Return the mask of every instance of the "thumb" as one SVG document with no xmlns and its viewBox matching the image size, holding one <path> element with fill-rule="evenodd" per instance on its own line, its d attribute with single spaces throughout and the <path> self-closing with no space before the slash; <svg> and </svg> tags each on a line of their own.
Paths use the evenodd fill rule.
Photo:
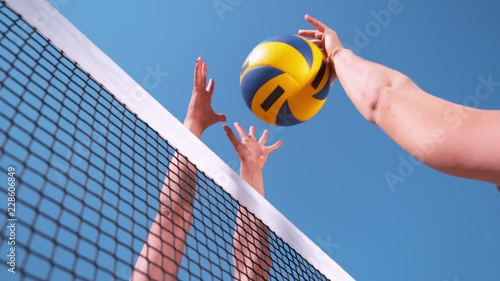
<svg viewBox="0 0 500 281">
<path fill-rule="evenodd" d="M 236 137 L 232 129 L 228 126 L 224 124 L 223 126 L 222 126 L 231 143 L 235 149 L 236 151 L 236 149 L 240 143 Z"/>
<path fill-rule="evenodd" d="M 224 114 L 217 114 L 218 123 L 219 122 L 226 122 L 227 120 L 226 115 Z"/>
</svg>

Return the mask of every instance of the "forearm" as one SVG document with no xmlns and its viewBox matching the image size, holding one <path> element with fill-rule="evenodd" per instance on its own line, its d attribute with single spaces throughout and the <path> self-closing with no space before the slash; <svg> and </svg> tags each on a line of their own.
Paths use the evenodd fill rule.
<svg viewBox="0 0 500 281">
<path fill-rule="evenodd" d="M 408 79 L 400 73 L 384 66 L 364 59 L 358 56 L 348 49 L 340 49 L 331 59 L 337 76 L 346 93 L 355 106 L 362 115 L 364 117 L 371 122 L 376 123 L 375 113 L 379 112 L 380 106 L 379 102 L 383 100 L 385 94 L 392 88 L 397 86 L 401 86 L 408 83 Z"/>
<path fill-rule="evenodd" d="M 177 280 L 177 276 L 182 259 L 184 243 L 187 233 L 182 227 L 174 226 L 172 219 L 166 218 L 159 213 L 156 217 L 151 227 L 150 232 L 147 237 L 146 242 L 137 261 L 131 280 L 135 281 L 144 280 L 164 280 L 173 281 Z"/>
<path fill-rule="evenodd" d="M 452 103 L 431 95 L 420 89 L 411 79 L 399 72 L 386 67 L 363 59 L 348 50 L 341 50 L 333 59 L 337 75 L 345 91 L 360 113 L 368 120 L 376 124 L 404 149 L 424 163 L 443 172 L 463 177 L 478 179 L 495 182 L 495 167 L 499 167 L 500 152 L 498 148 L 499 134 L 491 133 L 500 130 L 498 124 L 499 112 L 479 110 Z M 488 150 L 478 148 L 480 144 L 493 148 Z"/>
<path fill-rule="evenodd" d="M 158 213 L 154 220 L 136 264 L 131 280 L 177 280 L 177 274 L 179 270 L 182 259 L 186 238 L 189 232 L 192 222 L 192 210 L 196 188 L 196 171 L 194 165 L 190 163 L 185 157 L 176 153 L 170 163 L 163 187 L 159 197 L 159 208 Z M 200 137 L 203 130 L 194 123 L 186 120 L 185 125 L 195 136 Z"/>
<path fill-rule="evenodd" d="M 252 214 L 247 211 L 244 207 L 240 207 L 237 217 L 236 224 L 236 230 L 234 238 L 235 260 L 235 272 L 237 280 L 267 280 L 269 277 L 269 270 L 271 262 L 268 243 L 268 228 Z M 253 187 L 259 194 L 264 195 L 264 190 L 262 173 L 262 169 L 252 166 L 242 165 L 240 173 L 243 179 Z"/>
<path fill-rule="evenodd" d="M 267 281 L 269 277 L 269 270 L 272 262 L 270 256 L 268 241 L 268 227 L 259 221 L 243 207 L 240 207 L 236 221 L 236 230 L 233 241 L 234 255 L 235 276 L 236 280 L 258 280 Z"/>
<path fill-rule="evenodd" d="M 262 168 L 258 167 L 254 165 L 250 165 L 242 164 L 240 170 L 240 175 L 243 180 L 244 180 L 251 186 L 262 196 L 264 196 L 264 192 L 263 173 Z"/>
<path fill-rule="evenodd" d="M 192 223 L 192 208 L 196 186 L 194 168 L 185 158 L 176 154 L 169 166 L 169 170 L 162 190 L 160 194 L 159 211 L 153 222 L 140 255 L 136 264 L 132 280 L 177 280 L 177 274 L 179 270 L 182 259 L 186 238 Z"/>
</svg>

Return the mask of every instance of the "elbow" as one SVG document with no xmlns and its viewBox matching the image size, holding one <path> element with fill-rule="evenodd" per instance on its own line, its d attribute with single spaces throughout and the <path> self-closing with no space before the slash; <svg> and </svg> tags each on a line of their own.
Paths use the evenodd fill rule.
<svg viewBox="0 0 500 281">
<path fill-rule="evenodd" d="M 368 86 L 364 96 L 365 96 L 366 112 L 365 116 L 366 120 L 374 124 L 377 124 L 379 119 L 378 116 L 380 115 L 382 104 L 387 100 L 386 96 L 387 97 L 391 91 L 390 85 L 386 84 L 380 84 L 376 85 L 372 85 Z"/>
<path fill-rule="evenodd" d="M 374 81 L 366 85 L 364 95 L 365 99 L 366 109 L 364 116 L 368 121 L 374 124 L 379 125 L 384 116 L 388 115 L 390 111 L 392 98 L 395 94 L 407 92 L 411 87 L 415 87 L 413 81 L 406 76 L 398 72 L 395 71 L 383 79 L 374 79 Z"/>
</svg>

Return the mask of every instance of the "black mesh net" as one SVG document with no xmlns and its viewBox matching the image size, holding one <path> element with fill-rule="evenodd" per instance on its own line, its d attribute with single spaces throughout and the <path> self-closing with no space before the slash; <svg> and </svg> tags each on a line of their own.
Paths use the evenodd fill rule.
<svg viewBox="0 0 500 281">
<path fill-rule="evenodd" d="M 187 160 L 173 147 L 82 69 L 57 49 L 0 0 L 0 187 L 1 253 L 0 274 L 2 280 L 129 280 L 135 271 L 134 279 L 195 280 L 232 280 L 237 279 L 264 280 L 326 280 L 326 278 L 243 207 L 211 179 Z"/>
</svg>

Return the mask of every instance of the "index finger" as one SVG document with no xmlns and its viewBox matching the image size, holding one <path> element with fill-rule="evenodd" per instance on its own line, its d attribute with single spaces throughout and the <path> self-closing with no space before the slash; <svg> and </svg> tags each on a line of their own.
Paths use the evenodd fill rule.
<svg viewBox="0 0 500 281">
<path fill-rule="evenodd" d="M 327 26 L 320 21 L 311 16 L 307 14 L 305 16 L 305 20 L 318 29 L 320 32 L 324 32 L 326 30 Z"/>
</svg>

